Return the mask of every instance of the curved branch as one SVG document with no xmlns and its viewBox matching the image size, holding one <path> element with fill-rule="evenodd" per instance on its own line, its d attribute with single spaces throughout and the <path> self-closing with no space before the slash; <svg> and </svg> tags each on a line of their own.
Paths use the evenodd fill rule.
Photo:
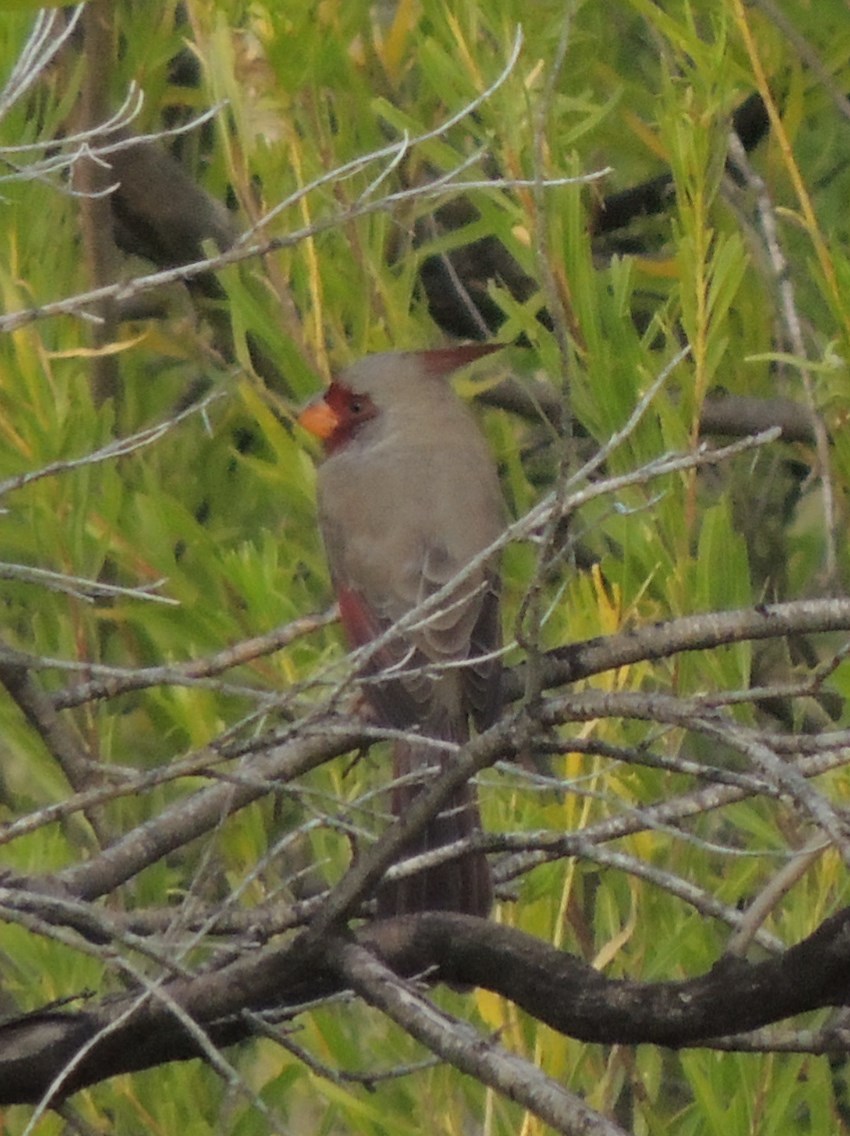
<svg viewBox="0 0 850 1136">
<path fill-rule="evenodd" d="M 776 958 L 755 964 L 732 958 L 720 960 L 706 975 L 683 981 L 650 983 L 608 979 L 583 961 L 518 930 L 468 916 L 436 912 L 384 921 L 360 928 L 353 940 L 400 976 L 429 974 L 452 984 L 481 986 L 505 997 L 558 1032 L 588 1042 L 608 1044 L 704 1045 L 712 1039 L 749 1030 L 811 1010 L 850 1002 L 850 907 L 823 922 L 812 935 Z M 298 950 L 298 941 L 263 948 L 215 971 L 172 981 L 158 988 L 104 1000 L 79 1012 L 45 1010 L 0 1024 L 0 1105 L 37 1102 L 80 1051 L 85 1050 L 62 1081 L 62 1097 L 114 1075 L 200 1055 L 198 1038 L 175 1018 L 173 1006 L 190 1017 L 214 1045 L 228 1045 L 251 1037 L 255 1029 L 243 1010 L 296 1010 L 308 1001 L 327 997 L 343 988 L 344 940 L 330 936 L 320 949 Z"/>
<path fill-rule="evenodd" d="M 520 1103 L 565 1136 L 627 1136 L 626 1131 L 587 1106 L 580 1098 L 546 1075 L 534 1063 L 507 1051 L 494 1039 L 485 1039 L 470 1025 L 437 1008 L 411 985 L 401 980 L 366 949 L 356 944 L 337 940 L 330 943 L 327 953 L 328 960 L 344 981 L 369 1004 L 377 1007 L 411 1035 L 462 1071 Z"/>
</svg>

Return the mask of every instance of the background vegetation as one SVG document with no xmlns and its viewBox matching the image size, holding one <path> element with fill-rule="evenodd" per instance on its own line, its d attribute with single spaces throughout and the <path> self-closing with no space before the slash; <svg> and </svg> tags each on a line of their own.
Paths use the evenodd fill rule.
<svg viewBox="0 0 850 1136">
<path fill-rule="evenodd" d="M 420 0 L 301 3 L 130 1 L 98 8 L 4 113 L 0 251 L 0 489 L 3 495 L 0 823 L 3 865 L 17 878 L 77 880 L 108 846 L 210 785 L 249 785 L 257 757 L 312 730 L 328 707 L 345 714 L 346 659 L 329 610 L 331 595 L 314 517 L 312 448 L 293 425 L 293 412 L 334 370 L 370 352 L 443 344 L 419 274 L 425 258 L 495 236 L 534 290 L 475 275 L 507 349 L 459 380 L 461 393 L 479 399 L 513 519 L 557 499 L 505 552 L 505 629 L 531 705 L 546 651 L 687 616 L 844 594 L 848 578 L 850 258 L 848 254 L 850 27 L 842 0 L 696 0 L 685 4 Z M 767 640 L 732 635 L 713 650 L 645 651 L 586 680 L 593 710 L 533 735 L 541 769 L 506 761 L 478 776 L 502 896 L 494 918 L 592 962 L 609 977 L 674 980 L 704 973 L 729 949 L 757 960 L 799 941 L 846 903 L 846 622 L 842 633 Z M 327 759 L 288 781 L 276 775 L 250 803 L 108 889 L 77 896 L 113 921 L 110 944 L 13 900 L 11 883 L 1 889 L 0 995 L 9 1016 L 62 999 L 216 965 L 262 940 L 257 928 L 292 934 L 385 824 L 383 749 L 354 762 L 330 747 Z M 440 1063 L 379 1011 L 351 997 L 332 999 L 222 1056 L 113 1077 L 75 1095 L 57 1111 L 17 1105 L 3 1115 L 6 1132 L 140 1132 L 545 1132 L 544 1120 L 494 1087 Z M 846 1019 L 839 1010 L 700 1049 L 590 1044 L 553 1031 L 493 992 L 433 989 L 428 996 L 574 1092 L 617 1132 L 822 1134 L 846 1130 Z M 75 195 L 61 162 L 92 105 L 114 114 L 133 83 L 144 94 L 132 131 L 180 130 L 162 141 L 247 237 L 211 282 L 143 282 L 51 313 L 45 305 L 156 271 L 142 246 L 97 249 L 108 200 Z M 600 202 L 669 170 L 664 212 L 605 234 Z M 731 113 L 758 91 L 771 126 L 759 148 L 727 165 Z M 777 753 L 823 762 L 811 796 L 794 792 L 756 746 L 773 737 Z M 34 9 L 20 2 L 0 19 L 0 59 L 7 79 L 33 27 Z M 701 447 L 728 443 L 708 413 L 731 406 L 725 433 L 750 437 L 710 466 Z M 507 409 L 507 378 L 540 401 L 547 415 Z M 730 804 L 709 794 L 738 775 L 762 780 Z M 444 207 L 460 197 L 476 210 L 458 230 Z M 92 54 L 95 12 L 108 50 Z M 752 441 L 784 414 L 787 430 Z"/>
</svg>

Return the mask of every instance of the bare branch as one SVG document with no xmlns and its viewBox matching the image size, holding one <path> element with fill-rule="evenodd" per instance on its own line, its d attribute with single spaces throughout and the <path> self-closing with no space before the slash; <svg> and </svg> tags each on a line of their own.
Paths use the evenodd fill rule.
<svg viewBox="0 0 850 1136">
<path fill-rule="evenodd" d="M 29 38 L 20 53 L 4 86 L 0 92 L 0 118 L 6 115 L 11 108 L 39 78 L 52 59 L 72 35 L 84 9 L 84 4 L 79 4 L 66 14 L 56 9 L 43 9 L 38 12 Z"/>
<path fill-rule="evenodd" d="M 456 1029 L 392 976 L 437 975 L 446 982 L 479 985 L 502 995 L 559 1032 L 585 1041 L 618 1044 L 702 1045 L 814 1009 L 846 1004 L 850 963 L 850 908 L 823 922 L 814 933 L 777 958 L 754 964 L 735 959 L 720 961 L 704 976 L 683 981 L 650 983 L 610 980 L 578 958 L 517 930 L 472 917 L 435 912 L 380 922 L 358 930 L 352 943 L 328 938 L 319 950 L 274 946 L 245 953 L 223 968 L 106 1000 L 78 1011 L 47 1010 L 0 1022 L 0 1104 L 38 1102 L 54 1085 L 65 1095 L 113 1075 L 195 1056 L 249 1037 L 254 1025 L 243 1009 L 298 1008 L 352 984 L 440 1053 L 495 1085 L 508 1086 L 513 1065 L 467 1026 Z M 540 1093 L 528 1107 L 568 1107 L 570 1096 L 550 1096 L 551 1083 L 537 1076 L 529 1081 Z M 428 1022 L 444 1030 L 445 1049 L 436 1033 L 426 1030 Z M 832 1047 L 846 1052 L 846 1038 L 834 1035 Z"/>
<path fill-rule="evenodd" d="M 494 1040 L 486 1040 L 468 1024 L 438 1009 L 411 985 L 401 980 L 365 949 L 355 944 L 332 941 L 326 953 L 328 961 L 344 982 L 369 1003 L 380 1009 L 407 1032 L 459 1069 L 518 1101 L 564 1136 L 626 1136 L 625 1130 L 589 1108 L 582 1100 L 545 1075 L 534 1065 L 507 1051 Z"/>
</svg>

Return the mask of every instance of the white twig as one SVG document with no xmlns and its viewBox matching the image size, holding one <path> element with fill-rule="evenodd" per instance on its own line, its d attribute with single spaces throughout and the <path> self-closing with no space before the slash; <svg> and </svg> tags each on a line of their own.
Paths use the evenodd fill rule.
<svg viewBox="0 0 850 1136">
<path fill-rule="evenodd" d="M 43 9 L 38 12 L 31 34 L 14 65 L 5 86 L 0 91 L 0 117 L 1 119 L 37 80 L 44 69 L 72 34 L 85 6 L 79 3 L 66 18 L 57 9 Z M 61 28 L 62 20 L 66 20 L 65 27 Z"/>
<path fill-rule="evenodd" d="M 78 458 L 58 460 L 31 472 L 19 474 L 0 483 L 0 498 L 10 492 L 20 489 L 41 479 L 130 454 L 156 442 L 184 420 L 198 413 L 204 414 L 211 403 L 223 397 L 223 392 L 217 391 L 209 394 L 201 401 L 192 405 L 169 419 L 146 428 L 125 438 L 120 438 L 93 452 Z"/>
</svg>

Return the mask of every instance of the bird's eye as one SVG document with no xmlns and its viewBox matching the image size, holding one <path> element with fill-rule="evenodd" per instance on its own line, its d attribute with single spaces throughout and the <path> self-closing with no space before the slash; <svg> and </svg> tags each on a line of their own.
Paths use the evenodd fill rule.
<svg viewBox="0 0 850 1136">
<path fill-rule="evenodd" d="M 350 410 L 353 415 L 360 415 L 364 409 L 364 405 L 362 401 L 358 399 L 353 399 L 350 404 Z"/>
</svg>

